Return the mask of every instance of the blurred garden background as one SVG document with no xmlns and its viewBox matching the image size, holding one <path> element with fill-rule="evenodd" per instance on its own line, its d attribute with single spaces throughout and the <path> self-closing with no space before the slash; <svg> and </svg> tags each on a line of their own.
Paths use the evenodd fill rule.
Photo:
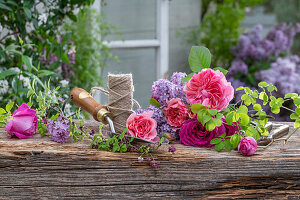
<svg viewBox="0 0 300 200">
<path fill-rule="evenodd" d="M 57 88 L 57 94 L 49 93 L 49 98 L 56 102 L 56 96 L 64 96 L 57 101 L 61 104 L 68 96 L 71 88 L 80 87 L 89 91 L 92 86 L 99 86 L 106 87 L 107 73 L 132 73 L 135 86 L 134 96 L 143 107 L 147 107 L 151 92 L 151 86 L 156 79 L 170 77 L 175 70 L 189 73 L 188 56 L 191 46 L 196 45 L 202 45 L 209 48 L 213 56 L 213 62 L 212 66 L 225 68 L 229 71 L 227 77 L 235 88 L 246 85 L 254 88 L 261 79 L 278 87 L 277 96 L 293 92 L 300 93 L 300 23 L 300 0 L 125 0 L 0 0 L 0 107 L 11 101 L 15 101 L 19 105 L 29 101 L 30 92 L 34 91 L 38 93 L 48 88 Z M 289 116 L 285 113 L 281 113 L 279 120 L 288 120 Z M 105 102 L 106 97 L 98 95 L 96 100 Z M 240 94 L 236 93 L 236 102 L 240 99 Z M 32 100 L 32 104 L 38 104 L 40 100 Z M 67 103 L 67 109 L 72 109 L 71 105 Z"/>
</svg>

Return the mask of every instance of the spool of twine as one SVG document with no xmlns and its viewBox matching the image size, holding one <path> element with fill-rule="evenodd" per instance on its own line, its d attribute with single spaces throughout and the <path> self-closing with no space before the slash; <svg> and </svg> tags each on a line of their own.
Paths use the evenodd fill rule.
<svg viewBox="0 0 300 200">
<path fill-rule="evenodd" d="M 126 122 L 130 114 L 132 114 L 133 110 L 132 111 L 133 105 L 133 93 L 134 89 L 133 85 L 132 74 L 108 74 L 108 90 L 109 94 L 108 99 L 108 108 L 111 113 L 112 113 L 114 122 L 115 128 L 117 132 L 122 132 L 126 127 Z"/>
</svg>

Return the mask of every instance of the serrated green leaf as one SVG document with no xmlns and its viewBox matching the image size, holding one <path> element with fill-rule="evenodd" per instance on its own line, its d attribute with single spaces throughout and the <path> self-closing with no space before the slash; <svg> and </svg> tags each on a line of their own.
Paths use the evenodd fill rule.
<svg viewBox="0 0 300 200">
<path fill-rule="evenodd" d="M 294 103 L 297 107 L 298 106 L 300 105 L 300 98 L 296 98 L 294 99 Z"/>
<path fill-rule="evenodd" d="M 233 148 L 237 148 L 239 144 L 241 139 L 242 139 L 242 136 L 240 135 L 235 134 L 233 135 L 232 135 L 230 139 L 230 143 L 231 143 Z"/>
<path fill-rule="evenodd" d="M 150 103 L 151 105 L 156 107 L 159 108 L 162 106 L 156 99 L 152 98 L 150 98 Z"/>
<path fill-rule="evenodd" d="M 285 94 L 284 98 L 287 98 L 298 97 L 298 94 L 296 93 L 288 93 L 286 94 Z"/>
<path fill-rule="evenodd" d="M 278 114 L 280 111 L 280 107 L 277 105 L 275 105 L 271 107 L 271 112 L 275 114 Z"/>
<path fill-rule="evenodd" d="M 193 72 L 199 72 L 204 68 L 209 68 L 211 63 L 211 54 L 209 50 L 206 47 L 202 46 L 193 46 L 191 49 L 188 60 L 189 62 L 190 67 Z"/>
<path fill-rule="evenodd" d="M 217 144 L 223 141 L 222 140 L 221 138 L 215 138 L 211 140 L 210 143 L 211 144 Z"/>
<path fill-rule="evenodd" d="M 245 105 L 241 105 L 237 111 L 238 114 L 247 114 L 248 113 L 248 109 Z"/>
<path fill-rule="evenodd" d="M 229 139 L 228 139 L 223 142 L 224 144 L 225 149 L 229 151 L 231 151 L 233 148 L 232 144 L 231 144 Z"/>
<path fill-rule="evenodd" d="M 206 110 L 206 107 L 203 105 L 196 103 L 194 103 L 193 105 L 192 103 L 191 110 L 193 113 L 198 113 L 199 111 Z"/>
<path fill-rule="evenodd" d="M 253 107 L 254 110 L 258 111 L 262 110 L 262 108 L 260 104 L 254 104 Z"/>
<path fill-rule="evenodd" d="M 232 111 L 226 115 L 226 120 L 227 124 L 232 125 L 233 123 L 233 118 L 235 114 L 235 113 L 236 112 Z"/>
<path fill-rule="evenodd" d="M 214 118 L 212 119 L 217 127 L 220 127 L 223 123 L 221 119 Z"/>
<path fill-rule="evenodd" d="M 0 115 L 6 113 L 6 111 L 2 108 L 0 108 Z"/>
<path fill-rule="evenodd" d="M 262 88 L 269 86 L 267 85 L 269 84 L 263 81 L 259 83 L 258 86 Z"/>
<path fill-rule="evenodd" d="M 213 120 L 209 120 L 205 125 L 206 125 L 206 130 L 209 131 L 213 131 L 216 127 L 216 125 Z"/>
<path fill-rule="evenodd" d="M 215 116 L 218 112 L 216 109 L 209 109 L 207 110 L 210 114 Z"/>
<path fill-rule="evenodd" d="M 222 151 L 225 146 L 226 145 L 222 142 L 220 143 L 215 145 L 215 150 L 219 152 Z"/>
<path fill-rule="evenodd" d="M 300 115 L 300 108 L 296 108 L 295 111 L 295 112 L 299 117 Z"/>
<path fill-rule="evenodd" d="M 245 88 L 243 87 L 239 87 L 235 90 L 238 91 L 243 90 Z"/>
<path fill-rule="evenodd" d="M 11 102 L 7 104 L 6 107 L 6 111 L 9 112 L 10 112 L 10 111 L 13 107 L 14 106 L 14 102 Z"/>
<path fill-rule="evenodd" d="M 250 125 L 246 131 L 246 136 L 248 137 L 252 137 L 256 140 L 260 139 L 259 138 L 259 134 L 258 131 L 253 127 L 251 126 Z"/>
<path fill-rule="evenodd" d="M 250 119 L 248 115 L 246 114 L 240 114 L 241 122 L 240 120 L 241 124 L 241 125 L 245 126 L 249 124 L 250 123 Z"/>
<path fill-rule="evenodd" d="M 294 128 L 300 128 L 300 120 L 298 120 L 300 119 L 296 120 L 294 124 Z"/>
<path fill-rule="evenodd" d="M 212 119 L 211 115 L 205 110 L 203 111 L 199 111 L 197 114 L 197 118 L 200 123 L 204 126 L 206 123 Z"/>
<path fill-rule="evenodd" d="M 296 113 L 292 113 L 290 116 L 291 119 L 294 120 L 298 119 L 299 117 Z"/>
</svg>

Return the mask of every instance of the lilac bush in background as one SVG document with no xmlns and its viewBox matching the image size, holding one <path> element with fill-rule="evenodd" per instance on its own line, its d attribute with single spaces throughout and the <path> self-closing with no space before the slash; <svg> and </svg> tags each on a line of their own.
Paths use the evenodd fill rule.
<svg viewBox="0 0 300 200">
<path fill-rule="evenodd" d="M 262 25 L 256 25 L 249 31 L 242 34 L 236 46 L 232 48 L 232 52 L 235 58 L 231 64 L 227 77 L 235 89 L 241 86 L 252 86 L 254 90 L 258 82 L 263 80 L 276 86 L 278 90 L 274 95 L 278 97 L 288 93 L 294 92 L 299 93 L 300 91 L 300 58 L 296 55 L 291 55 L 290 51 L 292 46 L 295 35 L 300 32 L 300 22 L 294 26 L 285 23 L 274 26 L 263 38 L 262 33 L 263 28 Z M 241 97 L 241 93 L 236 91 L 235 98 L 236 103 Z M 286 120 L 286 116 L 282 115 L 282 120 Z"/>
</svg>

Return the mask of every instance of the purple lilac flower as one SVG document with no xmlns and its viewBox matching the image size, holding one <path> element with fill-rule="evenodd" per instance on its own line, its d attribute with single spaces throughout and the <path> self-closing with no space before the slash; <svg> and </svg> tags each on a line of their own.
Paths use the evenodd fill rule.
<svg viewBox="0 0 300 200">
<path fill-rule="evenodd" d="M 146 109 L 139 109 L 138 108 L 137 113 L 142 113 L 144 111 L 150 111 L 150 110 L 154 112 L 152 117 L 157 123 L 157 132 L 159 135 L 163 135 L 165 133 L 171 133 L 174 137 L 178 138 L 178 135 L 179 131 L 175 129 L 172 128 L 167 122 L 164 117 L 163 113 L 161 109 L 151 105 Z"/>
<path fill-rule="evenodd" d="M 183 86 L 181 79 L 187 76 L 187 74 L 182 72 L 174 72 L 170 79 L 173 84 L 174 82 L 174 84 L 179 86 Z"/>
<path fill-rule="evenodd" d="M 176 149 L 174 145 L 170 145 L 168 149 L 168 152 L 171 152 L 173 155 L 175 153 Z"/>
<path fill-rule="evenodd" d="M 228 73 L 229 75 L 227 76 L 231 76 L 237 73 L 241 73 L 245 75 L 249 74 L 248 73 L 248 67 L 242 60 L 238 59 L 234 60 L 231 64 L 231 66 Z"/>
<path fill-rule="evenodd" d="M 183 90 L 184 86 L 181 81 L 181 78 L 185 77 L 187 75 L 184 73 L 180 73 L 176 72 L 172 74 L 171 81 L 170 81 L 166 79 L 161 79 L 155 82 L 154 83 L 152 87 L 152 98 L 156 99 L 163 107 L 167 106 L 167 100 L 171 100 L 173 98 L 179 98 L 185 103 L 186 103 L 186 99 L 185 94 Z"/>
<path fill-rule="evenodd" d="M 69 121 L 65 119 L 64 120 L 62 116 L 59 116 L 57 120 L 58 121 L 50 121 L 47 127 L 48 131 L 50 134 L 50 138 L 54 141 L 60 143 L 64 143 L 69 139 L 70 135 L 69 136 L 70 132 Z"/>
<path fill-rule="evenodd" d="M 150 161 L 150 163 L 149 163 L 151 167 L 156 168 L 158 168 L 159 164 L 158 166 L 159 162 L 160 161 Z"/>
</svg>

